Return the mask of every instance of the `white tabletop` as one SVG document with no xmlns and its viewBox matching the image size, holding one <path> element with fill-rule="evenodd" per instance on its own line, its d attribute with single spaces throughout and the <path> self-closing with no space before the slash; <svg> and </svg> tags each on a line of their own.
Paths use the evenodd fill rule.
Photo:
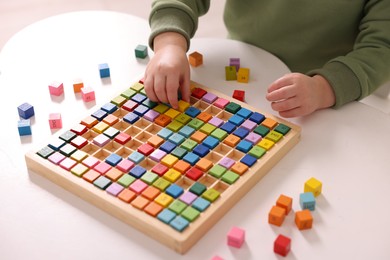
<svg viewBox="0 0 390 260">
<path fill-rule="evenodd" d="M 31 25 L 14 36 L 6 45 L 0 54 L 0 86 L 3 91 L 0 100 L 3 108 L 0 141 L 0 259 L 210 259 L 216 255 L 229 259 L 283 259 L 273 252 L 273 242 L 279 233 L 292 238 L 292 249 L 286 259 L 390 259 L 389 240 L 390 226 L 386 224 L 390 216 L 387 200 L 390 187 L 390 162 L 389 158 L 390 136 L 390 116 L 358 102 L 354 102 L 338 110 L 327 109 L 310 116 L 290 120 L 302 127 L 302 139 L 294 149 L 289 153 L 186 254 L 182 256 L 45 179 L 26 169 L 23 154 L 41 144 L 60 131 L 51 131 L 47 121 L 49 112 L 61 112 L 63 119 L 63 130 L 69 129 L 78 120 L 83 118 L 141 76 L 149 59 L 142 60 L 134 58 L 134 49 L 137 44 L 147 44 L 149 30 L 147 21 L 123 14 L 108 12 L 81 12 L 56 16 Z M 204 55 L 204 65 L 191 69 L 192 79 L 206 86 L 220 90 L 230 96 L 234 89 L 246 90 L 246 102 L 264 111 L 273 113 L 264 96 L 267 85 L 277 78 L 288 72 L 288 68 L 271 54 L 246 44 L 224 39 L 194 39 L 190 52 L 196 50 Z M 299 231 L 294 224 L 294 214 L 290 213 L 281 228 L 267 223 L 268 212 L 281 193 L 294 198 L 293 211 L 300 210 L 298 199 L 305 181 L 311 176 L 323 181 L 323 194 L 317 197 L 317 207 L 313 213 L 314 223 L 312 230 Z M 224 67 L 233 56 L 241 59 L 241 65 L 251 69 L 249 84 L 225 81 Z M 32 104 L 35 109 L 31 136 L 19 137 L 17 129 L 17 106 L 25 102 Z M 71 84 L 75 78 L 81 78 L 85 84 L 95 89 L 96 102 L 84 103 L 79 96 L 73 93 Z M 226 245 L 226 234 L 233 225 L 246 229 L 246 242 L 240 250 Z M 47 85 L 53 81 L 64 81 L 65 95 L 58 98 L 50 97 Z M 96 64 L 108 62 L 112 71 L 110 80 L 100 80 Z"/>
</svg>

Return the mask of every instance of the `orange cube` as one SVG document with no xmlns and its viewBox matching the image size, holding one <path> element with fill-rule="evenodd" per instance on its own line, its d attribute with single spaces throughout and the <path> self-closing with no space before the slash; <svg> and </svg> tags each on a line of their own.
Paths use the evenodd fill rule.
<svg viewBox="0 0 390 260">
<path fill-rule="evenodd" d="M 295 217 L 295 222 L 299 230 L 311 229 L 312 227 L 313 222 L 313 218 L 309 209 L 307 209 L 300 211 L 296 212 Z"/>
<path fill-rule="evenodd" d="M 285 214 L 286 210 L 285 209 L 277 206 L 273 206 L 270 211 L 269 214 L 268 221 L 269 223 L 277 226 L 281 226 L 284 221 L 286 213 Z"/>
<path fill-rule="evenodd" d="M 280 207 L 285 209 L 286 211 L 286 216 L 291 211 L 292 207 L 292 198 L 284 195 L 280 195 L 276 203 L 276 205 Z"/>
<path fill-rule="evenodd" d="M 195 67 L 199 66 L 203 64 L 203 55 L 195 51 L 196 52 L 194 52 L 190 54 L 189 55 L 189 62 L 191 66 Z"/>
</svg>

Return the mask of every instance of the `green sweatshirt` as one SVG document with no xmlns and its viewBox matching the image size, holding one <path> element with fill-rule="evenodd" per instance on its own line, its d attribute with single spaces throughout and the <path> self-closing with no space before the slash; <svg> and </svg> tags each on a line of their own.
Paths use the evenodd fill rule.
<svg viewBox="0 0 390 260">
<path fill-rule="evenodd" d="M 293 1 L 277 0 L 226 0 L 224 15 L 224 20 L 230 38 L 252 44 L 270 52 L 279 58 L 294 72 L 304 73 L 311 76 L 317 74 L 321 75 L 326 78 L 331 85 L 336 95 L 336 102 L 335 107 L 339 107 L 345 103 L 363 98 L 371 93 L 381 85 L 390 80 L 390 0 L 297 0 Z M 185 36 L 189 47 L 190 40 L 195 34 L 198 24 L 198 17 L 208 12 L 210 0 L 154 0 L 150 17 L 151 32 L 149 43 L 153 49 L 153 39 L 157 34 L 168 31 L 175 31 Z"/>
</svg>

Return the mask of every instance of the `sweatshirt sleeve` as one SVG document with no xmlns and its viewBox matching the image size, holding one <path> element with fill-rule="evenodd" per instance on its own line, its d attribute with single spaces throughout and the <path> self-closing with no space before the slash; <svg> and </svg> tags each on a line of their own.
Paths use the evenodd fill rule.
<svg viewBox="0 0 390 260">
<path fill-rule="evenodd" d="M 176 32 L 182 34 L 186 38 L 188 49 L 190 45 L 190 40 L 194 35 L 197 29 L 199 17 L 208 11 L 210 4 L 210 0 L 154 0 L 152 4 L 152 9 L 149 18 L 149 22 L 151 29 L 151 33 L 149 37 L 149 45 L 153 50 L 153 39 L 159 34 L 165 32 Z"/>
<path fill-rule="evenodd" d="M 336 103 L 334 107 L 337 108 L 349 102 L 361 99 L 372 93 L 376 89 L 383 84 L 390 80 L 390 1 L 386 0 L 370 0 L 366 3 L 362 16 L 357 37 L 352 51 L 345 55 L 331 60 L 325 64 L 322 68 L 313 70 L 307 74 L 312 75 L 319 74 L 326 78 L 332 87 L 336 97 Z"/>
</svg>

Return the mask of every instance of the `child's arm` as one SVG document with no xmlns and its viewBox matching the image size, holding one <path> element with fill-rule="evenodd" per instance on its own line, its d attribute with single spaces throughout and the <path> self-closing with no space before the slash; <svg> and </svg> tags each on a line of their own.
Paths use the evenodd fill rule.
<svg viewBox="0 0 390 260">
<path fill-rule="evenodd" d="M 178 91 L 180 91 L 183 100 L 189 102 L 190 94 L 190 70 L 186 54 L 187 48 L 187 42 L 184 36 L 178 33 L 172 32 L 166 32 L 156 36 L 153 41 L 154 49 L 154 56 L 150 61 L 146 69 L 144 79 L 144 85 L 146 93 L 151 100 L 157 102 L 169 103 L 174 108 L 178 108 Z"/>
<path fill-rule="evenodd" d="M 312 77 L 299 73 L 292 73 L 284 75 L 269 86 L 267 96 L 266 94 L 266 99 L 271 102 L 271 107 L 283 117 L 293 117 L 304 116 L 312 113 L 317 110 L 330 107 L 335 104 L 335 95 L 332 88 L 326 79 L 319 75 L 316 75 Z"/>
</svg>

